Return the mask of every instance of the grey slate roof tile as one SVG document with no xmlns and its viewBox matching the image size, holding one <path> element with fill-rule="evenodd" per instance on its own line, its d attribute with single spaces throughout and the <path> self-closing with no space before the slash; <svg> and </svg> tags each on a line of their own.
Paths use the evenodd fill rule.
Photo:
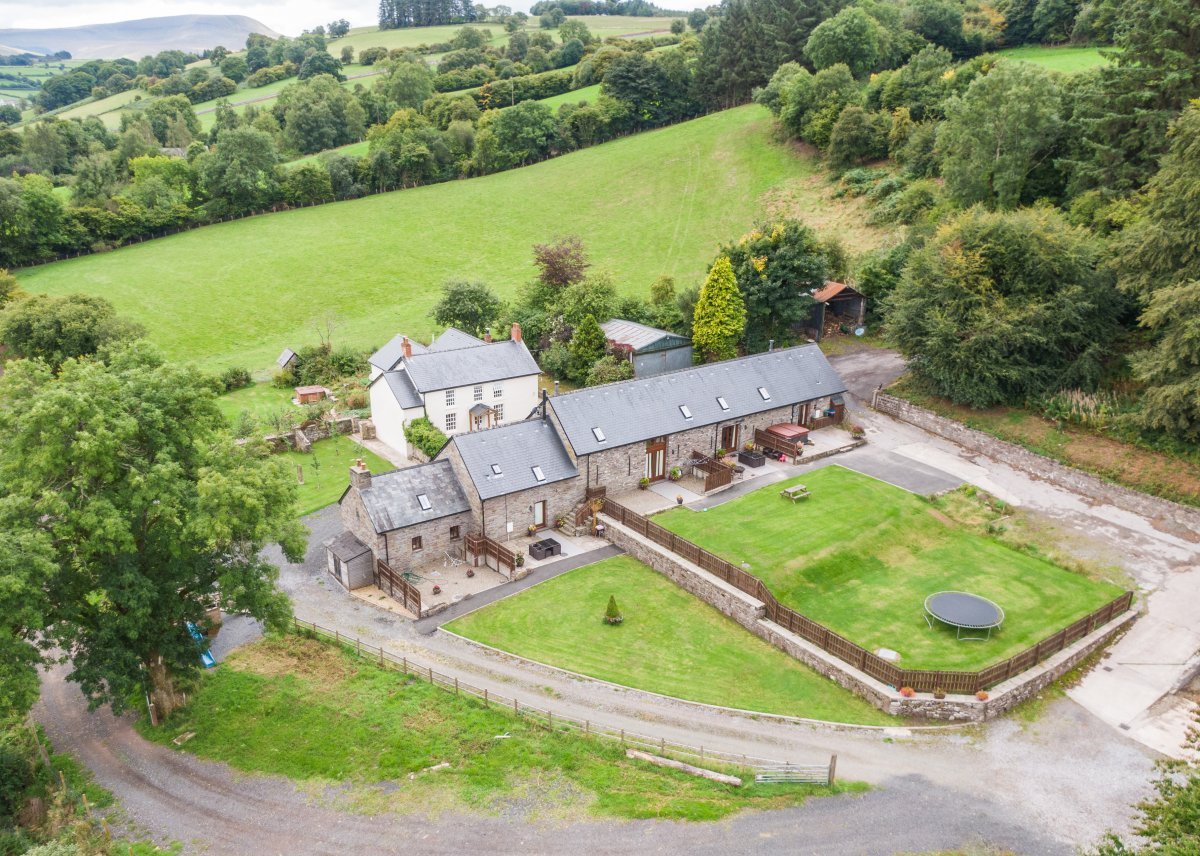
<svg viewBox="0 0 1200 856">
<path fill-rule="evenodd" d="M 386 344 L 368 358 L 371 365 L 383 371 L 388 371 L 394 368 L 401 360 L 403 356 L 403 344 L 404 334 L 397 334 Z M 411 349 L 414 355 L 427 353 L 428 349 L 417 341 L 410 338 Z"/>
<path fill-rule="evenodd" d="M 348 562 L 366 553 L 370 553 L 370 548 L 365 545 L 352 533 L 348 531 L 344 531 L 338 535 L 324 542 L 324 546 L 339 559 L 344 562 Z"/>
<path fill-rule="evenodd" d="M 448 327 L 428 348 L 428 352 L 435 352 L 470 347 L 477 347 L 487 343 L 463 331 L 453 327 Z"/>
<path fill-rule="evenodd" d="M 372 476 L 371 486 L 360 492 L 364 505 L 377 533 L 383 533 L 469 510 L 469 505 L 449 462 L 445 459 L 429 463 Z M 431 506 L 429 511 L 422 510 L 417 498 L 421 494 L 427 496 Z"/>
<path fill-rule="evenodd" d="M 481 431 L 455 435 L 451 441 L 456 447 L 478 494 L 484 500 L 576 477 L 578 472 L 553 425 L 547 420 L 538 418 Z M 535 466 L 541 469 L 544 479 L 539 481 L 533 471 Z"/>
<path fill-rule="evenodd" d="M 416 390 L 425 393 L 444 389 L 538 374 L 540 370 L 525 344 L 519 341 L 508 340 L 484 345 L 416 354 L 404 362 Z"/>
<path fill-rule="evenodd" d="M 388 386 L 396 400 L 402 408 L 406 409 L 423 407 L 423 402 L 413 385 L 406 371 L 402 370 L 388 371 L 376 378 L 374 382 L 385 382 Z"/>
<path fill-rule="evenodd" d="M 751 414 L 847 391 L 845 385 L 816 344 L 809 344 L 676 371 L 644 379 L 634 379 L 555 396 L 549 400 L 577 456 L 699 427 L 741 418 Z M 759 386 L 768 390 L 770 401 L 764 400 L 758 391 Z M 730 410 L 722 410 L 716 399 L 723 396 Z M 686 419 L 680 409 L 681 404 L 689 409 L 693 418 Z M 599 427 L 606 440 L 600 442 L 592 430 Z"/>
</svg>

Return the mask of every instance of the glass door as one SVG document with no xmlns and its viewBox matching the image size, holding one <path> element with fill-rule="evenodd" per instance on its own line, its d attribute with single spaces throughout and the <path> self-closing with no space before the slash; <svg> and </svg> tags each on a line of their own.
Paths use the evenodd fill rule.
<svg viewBox="0 0 1200 856">
<path fill-rule="evenodd" d="M 546 505 L 545 501 L 538 501 L 533 504 L 534 525 L 539 529 L 544 528 L 546 524 Z"/>
</svg>

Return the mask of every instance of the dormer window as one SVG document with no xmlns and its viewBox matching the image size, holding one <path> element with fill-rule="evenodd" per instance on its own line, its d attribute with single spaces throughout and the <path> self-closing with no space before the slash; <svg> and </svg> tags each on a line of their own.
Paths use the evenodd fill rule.
<svg viewBox="0 0 1200 856">
<path fill-rule="evenodd" d="M 603 431 L 598 427 L 594 427 L 591 429 L 595 438 L 598 443 L 602 443 L 606 442 L 606 437 Z"/>
<path fill-rule="evenodd" d="M 759 394 L 764 401 L 770 401 L 771 399 L 770 393 L 766 387 L 759 386 L 757 390 Z"/>
<path fill-rule="evenodd" d="M 686 405 L 680 405 L 679 409 L 685 420 L 689 420 L 693 418 L 693 416 L 688 406 Z"/>
<path fill-rule="evenodd" d="M 498 464 L 491 464 L 491 470 L 494 475 L 498 476 L 502 475 L 502 467 Z"/>
<path fill-rule="evenodd" d="M 545 481 L 545 476 L 543 471 L 540 466 L 534 465 L 532 469 L 533 474 L 537 482 L 541 482 Z"/>
<path fill-rule="evenodd" d="M 718 405 L 722 411 L 727 411 L 730 409 L 728 403 L 724 397 L 719 396 L 715 398 Z"/>
<path fill-rule="evenodd" d="M 426 494 L 418 494 L 416 498 L 422 511 L 427 511 L 431 510 L 431 503 Z"/>
</svg>

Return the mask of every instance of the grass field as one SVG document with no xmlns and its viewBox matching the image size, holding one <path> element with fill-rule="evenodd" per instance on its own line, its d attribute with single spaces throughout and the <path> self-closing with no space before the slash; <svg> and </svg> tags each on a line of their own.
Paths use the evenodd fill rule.
<svg viewBox="0 0 1200 856">
<path fill-rule="evenodd" d="M 935 504 L 879 481 L 835 465 L 807 474 L 802 479 L 812 492 L 811 498 L 794 505 L 780 498 L 777 483 L 705 512 L 672 508 L 654 521 L 735 563 L 749 563 L 749 571 L 764 581 L 779 600 L 871 651 L 885 646 L 902 654 L 900 665 L 910 668 L 972 670 L 1015 654 L 1108 602 L 1121 592 L 1117 586 L 1062 569 L 1041 557 L 1017 550 L 956 523 Z M 1005 610 L 1005 622 L 989 641 L 964 643 L 947 626 L 928 627 L 922 614 L 925 596 L 943 590 L 967 591 L 989 598 Z"/>
<path fill-rule="evenodd" d="M 800 785 L 753 785 L 735 788 L 626 759 L 620 745 L 546 730 L 508 712 L 380 669 L 320 643 L 293 637 L 261 642 L 236 651 L 215 671 L 205 674 L 189 705 L 156 730 L 141 724 L 142 735 L 167 747 L 179 733 L 194 732 L 184 750 L 246 771 L 282 775 L 316 785 L 342 783 L 339 806 L 372 814 L 384 811 L 499 815 L 519 821 L 598 817 L 716 820 L 744 810 L 778 808 L 801 803 L 810 795 L 831 793 L 831 789 Z M 424 775 L 420 772 L 444 761 L 449 767 Z M 834 790 L 860 790 L 854 785 L 840 785 Z"/>
<path fill-rule="evenodd" d="M 337 435 L 313 444 L 312 452 L 307 454 L 293 451 L 281 453 L 278 457 L 284 459 L 290 466 L 294 475 L 299 467 L 303 472 L 304 482 L 299 487 L 297 516 L 304 516 L 336 502 L 349 484 L 349 468 L 357 458 L 362 458 L 372 473 L 377 474 L 394 470 L 394 466 L 343 435 Z"/>
<path fill-rule="evenodd" d="M 525 657 L 612 682 L 690 700 L 757 711 L 859 724 L 896 724 L 896 720 L 762 640 L 634 558 L 620 556 L 567 573 L 449 623 L 446 630 Z M 610 594 L 616 597 L 625 621 L 620 626 L 610 627 L 601 621 Z"/>
<path fill-rule="evenodd" d="M 365 140 L 295 159 L 284 164 L 285 168 L 292 168 L 302 165 L 319 161 L 324 154 L 331 153 L 336 153 L 358 158 L 369 153 L 369 141 Z"/>
<path fill-rule="evenodd" d="M 596 84 L 540 100 L 541 103 L 556 110 L 561 104 L 593 103 L 600 97 L 601 84 Z"/>
<path fill-rule="evenodd" d="M 1054 71 L 1071 74 L 1089 69 L 1109 62 L 1100 53 L 1100 49 L 1093 47 L 1059 46 L 1023 46 L 1000 51 L 999 55 L 1040 65 Z"/>
<path fill-rule="evenodd" d="M 835 200 L 817 161 L 773 140 L 771 117 L 761 106 L 749 105 L 667 128 L 628 137 L 517 170 L 207 227 L 105 253 L 19 271 L 18 283 L 29 292 L 103 294 L 123 313 L 144 324 L 167 355 L 213 369 L 238 364 L 254 370 L 269 367 L 282 349 L 315 340 L 311 321 L 332 309 L 340 315 L 339 344 L 376 348 L 402 329 L 411 336 L 428 337 L 435 327 L 429 313 L 442 283 L 452 277 L 482 280 L 506 298 L 533 275 L 530 246 L 571 232 L 582 237 L 597 268 L 610 270 L 622 292 L 645 295 L 658 274 L 674 275 L 680 288 L 701 281 L 721 242 L 736 240 L 763 216 L 794 215 L 842 239 L 855 251 L 883 241 L 887 233 L 864 225 L 859 200 Z"/>
<path fill-rule="evenodd" d="M 217 397 L 217 405 L 231 424 L 244 412 L 248 412 L 257 422 L 264 423 L 281 410 L 300 411 L 292 402 L 295 390 L 288 388 L 279 388 L 270 383 L 255 383 Z"/>
</svg>

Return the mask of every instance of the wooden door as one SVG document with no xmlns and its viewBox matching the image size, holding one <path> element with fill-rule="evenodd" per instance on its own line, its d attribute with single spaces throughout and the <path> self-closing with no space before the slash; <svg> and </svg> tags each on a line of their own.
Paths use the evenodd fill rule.
<svg viewBox="0 0 1200 856">
<path fill-rule="evenodd" d="M 647 444 L 645 467 L 645 477 L 652 482 L 662 480 L 665 476 L 665 464 L 666 442 L 661 438 Z"/>
<path fill-rule="evenodd" d="M 539 529 L 544 528 L 546 524 L 546 501 L 538 501 L 533 504 L 534 525 Z"/>
<path fill-rule="evenodd" d="M 721 438 L 720 447 L 731 453 L 737 451 L 738 443 L 738 425 L 730 425 L 721 428 Z"/>
</svg>

